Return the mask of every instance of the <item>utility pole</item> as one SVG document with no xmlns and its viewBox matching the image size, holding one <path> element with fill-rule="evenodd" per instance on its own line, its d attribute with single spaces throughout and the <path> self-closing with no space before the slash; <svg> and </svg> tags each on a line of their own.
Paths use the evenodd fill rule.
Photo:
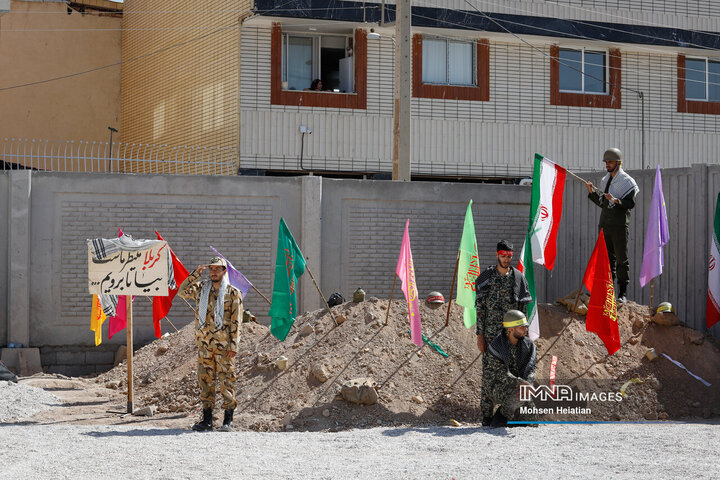
<svg viewBox="0 0 720 480">
<path fill-rule="evenodd" d="M 411 32 L 411 0 L 396 0 L 396 30 L 394 84 L 393 144 L 393 180 L 404 181 L 411 181 L 411 98 L 412 94 L 411 73 L 411 57 L 412 53 Z"/>
</svg>

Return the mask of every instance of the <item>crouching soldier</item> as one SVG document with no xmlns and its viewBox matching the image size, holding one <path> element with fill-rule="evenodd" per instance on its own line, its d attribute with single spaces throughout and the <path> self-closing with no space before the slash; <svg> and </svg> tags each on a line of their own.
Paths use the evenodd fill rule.
<svg viewBox="0 0 720 480">
<path fill-rule="evenodd" d="M 237 405 L 235 397 L 236 380 L 235 363 L 239 337 L 240 320 L 243 314 L 241 293 L 238 289 L 229 284 L 225 259 L 214 256 L 207 265 L 199 265 L 180 286 L 178 293 L 181 297 L 196 300 L 198 306 L 195 321 L 195 341 L 198 348 L 198 380 L 201 391 L 200 395 L 203 411 L 203 419 L 191 427 L 197 431 L 208 431 L 213 429 L 212 413 L 215 401 L 215 389 L 218 382 L 225 412 L 221 431 L 232 431 L 233 412 Z M 201 276 L 205 269 L 209 270 L 209 280 L 203 280 Z"/>
<path fill-rule="evenodd" d="M 519 420 L 519 412 L 521 405 L 532 409 L 535 405 L 530 401 L 521 402 L 519 396 L 520 385 L 530 385 L 534 382 L 536 366 L 536 345 L 527 337 L 528 329 L 528 324 L 526 316 L 518 310 L 510 310 L 503 316 L 503 323 L 504 331 L 492 340 L 488 348 L 487 378 L 483 378 L 483 383 L 487 382 L 488 387 L 487 391 L 493 406 L 500 405 L 489 423 L 492 428 L 502 427 L 507 425 L 508 420 Z"/>
</svg>

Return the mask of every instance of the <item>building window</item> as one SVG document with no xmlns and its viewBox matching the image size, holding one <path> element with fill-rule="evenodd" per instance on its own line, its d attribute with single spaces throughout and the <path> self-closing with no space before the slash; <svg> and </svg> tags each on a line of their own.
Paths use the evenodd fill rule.
<svg viewBox="0 0 720 480">
<path fill-rule="evenodd" d="M 681 113 L 720 114 L 720 60 L 704 58 L 687 58 L 683 55 L 678 55 L 677 66 L 677 96 L 678 100 L 677 111 Z"/>
<path fill-rule="evenodd" d="M 477 41 L 461 41 L 442 39 L 434 37 L 424 37 L 418 34 L 413 36 L 413 96 L 421 98 L 433 98 L 453 100 L 466 100 L 489 101 L 489 42 L 484 39 Z"/>
<path fill-rule="evenodd" d="M 352 93 L 354 89 L 353 73 L 354 73 L 352 52 L 353 46 L 352 36 L 327 35 L 296 35 L 287 33 L 282 36 L 282 76 L 283 88 L 287 90 L 299 90 L 314 89 L 313 80 L 319 79 L 322 86 L 321 91 L 330 91 L 338 93 Z"/>
<path fill-rule="evenodd" d="M 424 38 L 422 46 L 422 82 L 426 84 L 472 86 L 477 85 L 476 74 L 476 58 L 474 42 L 464 42 L 434 38 Z"/>
<path fill-rule="evenodd" d="M 356 30 L 354 34 L 343 35 L 317 34 L 309 35 L 291 32 L 283 32 L 280 24 L 275 24 L 272 30 L 271 63 L 271 104 L 317 107 L 366 109 L 366 75 L 367 63 L 366 34 L 364 30 Z"/>
<path fill-rule="evenodd" d="M 685 98 L 689 100 L 710 101 L 716 102 L 720 100 L 720 61 L 711 61 L 706 58 L 686 58 L 685 63 L 685 68 L 686 92 Z"/>
<path fill-rule="evenodd" d="M 594 51 L 583 49 L 578 50 L 570 49 L 559 49 L 559 88 L 561 92 L 569 92 L 598 94 L 607 94 L 607 74 L 608 66 L 606 60 L 606 52 L 600 51 Z"/>
<path fill-rule="evenodd" d="M 678 100 L 677 111 L 681 113 L 720 114 L 720 60 L 711 60 L 707 58 L 687 58 L 683 55 L 679 55 L 677 63 L 677 94 Z"/>
<path fill-rule="evenodd" d="M 550 76 L 550 95 L 551 105 L 606 108 L 621 108 L 621 54 L 619 50 L 613 49 L 606 51 L 582 48 L 578 49 L 560 48 L 553 45 L 550 50 L 551 63 Z"/>
</svg>

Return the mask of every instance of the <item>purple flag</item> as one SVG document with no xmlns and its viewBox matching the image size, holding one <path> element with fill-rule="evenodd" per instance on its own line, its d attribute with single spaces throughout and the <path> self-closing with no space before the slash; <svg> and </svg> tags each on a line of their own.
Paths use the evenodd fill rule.
<svg viewBox="0 0 720 480">
<path fill-rule="evenodd" d="M 669 240 L 669 232 L 667 216 L 662 188 L 660 166 L 658 165 L 656 170 L 656 174 L 646 235 L 641 272 L 639 278 L 640 285 L 643 287 L 652 279 L 662 273 L 664 261 L 662 248 Z"/>
<path fill-rule="evenodd" d="M 227 268 L 228 280 L 230 284 L 238 289 L 242 294 L 242 298 L 244 299 L 249 291 L 253 286 L 251 283 L 241 272 L 234 268 L 230 261 L 217 251 L 214 247 L 210 246 L 210 249 L 227 262 Z"/>
</svg>

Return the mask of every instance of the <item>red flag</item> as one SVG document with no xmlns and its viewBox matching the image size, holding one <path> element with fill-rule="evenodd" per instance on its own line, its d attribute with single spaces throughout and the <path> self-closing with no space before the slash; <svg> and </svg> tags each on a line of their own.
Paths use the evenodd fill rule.
<svg viewBox="0 0 720 480">
<path fill-rule="evenodd" d="M 583 279 L 584 284 L 591 294 L 586 319 L 586 330 L 597 334 L 605 345 L 609 355 L 614 354 L 621 346 L 613 281 L 611 275 L 609 259 L 603 231 L 601 229 Z"/>
<path fill-rule="evenodd" d="M 169 291 L 168 296 L 160 297 L 157 296 L 153 297 L 153 321 L 156 338 L 161 338 L 161 331 L 160 320 L 167 316 L 172 306 L 172 302 L 179 289 L 180 284 L 189 276 L 189 272 L 180 261 L 169 246 L 173 267 L 173 271 L 176 284 L 176 288 Z M 164 240 L 159 233 L 155 230 L 158 240 Z"/>
</svg>

